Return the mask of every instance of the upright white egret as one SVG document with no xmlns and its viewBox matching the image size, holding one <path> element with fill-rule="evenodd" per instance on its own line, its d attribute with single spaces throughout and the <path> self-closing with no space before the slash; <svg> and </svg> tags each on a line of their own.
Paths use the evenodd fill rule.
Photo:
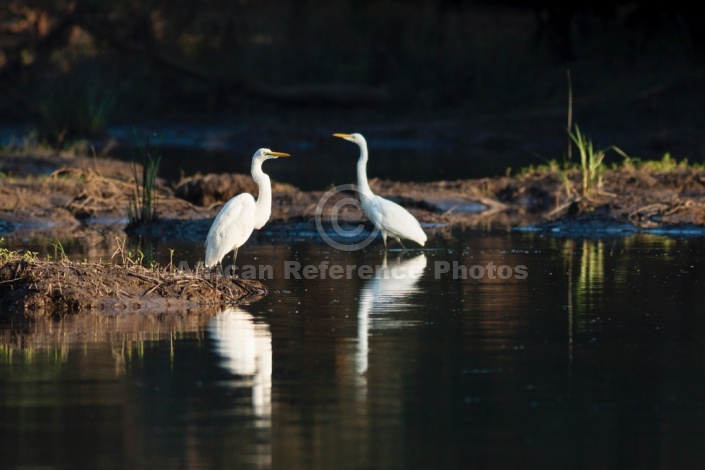
<svg viewBox="0 0 705 470">
<path fill-rule="evenodd" d="M 360 200 L 364 211 L 367 216 L 382 234 L 385 250 L 387 249 L 387 237 L 393 237 L 406 250 L 401 240 L 402 238 L 412 240 L 424 247 L 427 236 L 414 216 L 401 206 L 389 200 L 373 194 L 368 182 L 366 168 L 368 157 L 367 143 L 364 137 L 358 133 L 347 134 L 335 132 L 334 136 L 356 143 L 360 148 L 360 155 L 357 165 L 358 188 L 360 193 Z"/>
<path fill-rule="evenodd" d="M 272 195 L 270 178 L 262 170 L 262 164 L 265 160 L 291 156 L 286 153 L 272 151 L 266 148 L 261 148 L 255 152 L 252 158 L 251 174 L 260 191 L 257 200 L 249 193 L 243 193 L 234 197 L 225 204 L 215 219 L 208 233 L 205 244 L 206 249 L 205 262 L 206 267 L 212 267 L 219 263 L 229 251 L 233 251 L 233 265 L 235 264 L 238 248 L 248 240 L 254 229 L 259 229 L 265 225 L 271 214 Z"/>
</svg>

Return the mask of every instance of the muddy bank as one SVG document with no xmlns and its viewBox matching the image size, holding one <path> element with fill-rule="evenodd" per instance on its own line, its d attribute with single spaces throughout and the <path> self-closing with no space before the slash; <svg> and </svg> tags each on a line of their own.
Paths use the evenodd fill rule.
<svg viewBox="0 0 705 470">
<path fill-rule="evenodd" d="M 181 272 L 169 269 L 148 269 L 138 265 L 108 265 L 93 263 L 80 263 L 67 260 L 58 261 L 31 260 L 15 258 L 0 265 L 0 317 L 42 317 L 81 313 L 115 314 L 139 311 L 184 311 L 206 307 L 223 307 L 229 304 L 258 299 L 267 294 L 267 288 L 258 281 L 205 273 Z"/>
<path fill-rule="evenodd" d="M 75 240 L 88 250 L 86 254 L 90 258 L 94 247 L 97 253 L 105 251 L 105 246 L 113 244 L 116 236 L 124 237 L 124 231 L 128 223 L 128 205 L 135 192 L 134 171 L 141 175 L 141 166 L 107 157 L 92 157 L 47 151 L 34 151 L 29 154 L 22 152 L 0 154 L 0 236 L 10 239 L 22 240 L 29 238 L 50 240 L 49 245 L 57 240 Z M 156 197 L 161 217 L 183 220 L 209 218 L 210 212 L 175 196 L 168 183 L 158 179 Z"/>
<path fill-rule="evenodd" d="M 508 186 L 516 194 L 529 192 L 542 195 L 545 203 L 539 222 L 518 224 L 514 229 L 536 231 L 558 236 L 592 237 L 597 236 L 624 236 L 636 233 L 657 233 L 676 236 L 700 235 L 705 234 L 705 170 L 681 165 L 665 170 L 655 170 L 646 166 L 642 168 L 626 165 L 621 167 L 605 170 L 601 187 L 586 195 L 580 191 L 582 175 L 576 170 L 562 175 L 556 172 L 527 174 L 519 187 Z"/>
<path fill-rule="evenodd" d="M 582 189 L 580 171 L 545 168 L 514 176 L 415 183 L 398 182 L 371 178 L 372 190 L 406 207 L 420 220 L 430 239 L 450 237 L 462 230 L 529 230 L 564 236 L 594 236 L 648 232 L 674 234 L 705 233 L 705 171 L 692 166 L 673 164 L 667 168 L 631 165 L 603 169 L 602 186 L 586 195 Z M 7 171 L 0 186 L 0 236 L 15 238 L 44 234 L 54 239 L 81 237 L 94 244 L 110 242 L 127 230 L 127 207 L 134 188 L 132 165 L 111 159 L 50 155 L 0 155 L 0 163 Z M 129 233 L 158 239 L 202 243 L 213 219 L 226 200 L 244 191 L 257 195 L 257 189 L 248 174 L 208 174 L 187 177 L 178 182 L 158 181 L 156 200 L 158 223 L 128 228 Z M 343 224 L 369 223 L 360 208 L 348 203 L 358 197 L 354 190 L 334 191 L 333 186 L 313 191 L 302 191 L 291 185 L 274 181 L 272 215 L 267 226 L 255 236 L 266 236 L 274 241 L 295 238 L 318 239 L 316 220 L 328 227 L 334 219 Z"/>
</svg>

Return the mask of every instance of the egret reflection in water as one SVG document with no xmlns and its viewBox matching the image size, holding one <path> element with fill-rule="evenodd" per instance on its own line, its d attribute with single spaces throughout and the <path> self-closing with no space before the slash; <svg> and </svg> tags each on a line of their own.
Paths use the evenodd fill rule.
<svg viewBox="0 0 705 470">
<path fill-rule="evenodd" d="M 272 361 L 272 338 L 269 326 L 265 323 L 257 322 L 254 316 L 239 308 L 229 308 L 209 320 L 208 330 L 215 343 L 215 350 L 222 359 L 221 364 L 239 379 L 233 384 L 237 387 L 252 386 L 252 408 L 256 417 L 268 419 L 271 415 Z"/>
<path fill-rule="evenodd" d="M 419 290 L 417 285 L 427 265 L 426 255 L 422 254 L 403 261 L 399 258 L 390 264 L 388 264 L 386 253 L 383 262 L 375 274 L 363 287 L 360 293 L 358 315 L 357 370 L 359 380 L 363 380 L 368 367 L 368 359 L 369 351 L 368 336 L 373 328 L 388 328 L 401 327 L 405 325 L 405 321 L 395 321 L 385 318 L 383 323 L 374 315 L 396 311 L 412 305 L 408 301 L 408 297 Z"/>
</svg>

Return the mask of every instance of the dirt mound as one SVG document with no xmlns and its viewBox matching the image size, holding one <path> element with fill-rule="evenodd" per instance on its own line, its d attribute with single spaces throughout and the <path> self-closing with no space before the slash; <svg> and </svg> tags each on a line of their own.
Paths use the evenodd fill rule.
<svg viewBox="0 0 705 470">
<path fill-rule="evenodd" d="M 20 316 L 25 317 L 41 317 L 90 312 L 112 314 L 139 310 L 166 311 L 185 310 L 207 306 L 221 306 L 259 298 L 267 294 L 267 288 L 258 281 L 238 278 L 234 279 L 212 272 L 193 273 L 167 269 L 148 269 L 138 265 L 125 266 L 113 264 L 81 263 L 69 261 L 48 261 L 17 258 L 8 261 L 0 267 L 0 317 Z"/>
</svg>

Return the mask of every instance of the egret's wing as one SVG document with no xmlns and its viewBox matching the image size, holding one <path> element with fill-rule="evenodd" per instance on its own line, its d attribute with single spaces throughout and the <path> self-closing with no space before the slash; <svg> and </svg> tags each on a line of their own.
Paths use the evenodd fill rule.
<svg viewBox="0 0 705 470">
<path fill-rule="evenodd" d="M 206 252 L 205 263 L 207 267 L 211 267 L 218 263 L 228 252 L 244 244 L 250 236 L 254 228 L 255 200 L 253 196 L 247 193 L 243 193 L 233 198 L 225 204 L 215 219 L 206 238 Z"/>
<path fill-rule="evenodd" d="M 393 235 L 412 240 L 423 246 L 427 239 L 427 237 L 416 218 L 404 208 L 396 203 L 387 199 L 374 195 L 374 205 L 377 208 L 379 220 L 375 221 L 375 217 L 371 217 L 374 222 L 378 222 L 381 227 L 388 232 Z"/>
</svg>

